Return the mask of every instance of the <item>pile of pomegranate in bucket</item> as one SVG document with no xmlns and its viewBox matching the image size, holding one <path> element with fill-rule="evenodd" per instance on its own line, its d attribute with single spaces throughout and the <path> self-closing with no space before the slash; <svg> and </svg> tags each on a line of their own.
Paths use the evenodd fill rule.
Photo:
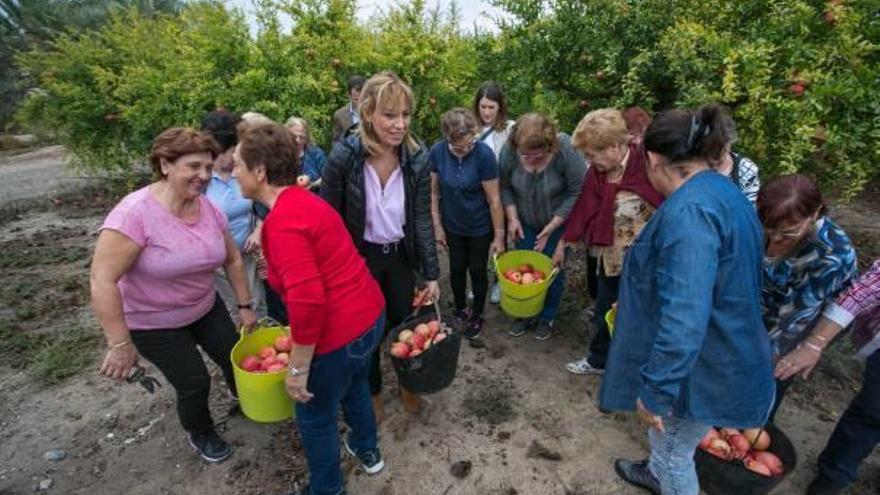
<svg viewBox="0 0 880 495">
<path fill-rule="evenodd" d="M 780 459 L 774 454 L 767 451 L 771 443 L 771 438 L 768 432 L 761 428 L 739 430 L 732 428 L 710 429 L 700 443 L 699 448 L 717 457 L 727 461 L 741 461 L 747 469 L 765 476 L 781 476 L 784 472 L 784 467 Z"/>
<path fill-rule="evenodd" d="M 514 283 L 523 285 L 540 284 L 546 279 L 545 273 L 539 270 L 534 269 L 531 264 L 525 263 L 515 268 L 508 269 L 503 272 L 503 276 L 508 280 Z"/>
<path fill-rule="evenodd" d="M 276 338 L 274 342 L 274 346 L 265 346 L 261 348 L 257 355 L 246 355 L 239 363 L 239 367 L 246 371 L 256 373 L 273 373 L 286 371 L 289 361 L 289 355 L 292 345 L 291 337 L 284 335 Z"/>
<path fill-rule="evenodd" d="M 415 326 L 412 330 L 408 329 L 404 329 L 398 334 L 397 341 L 392 344 L 390 350 L 391 355 L 400 359 L 407 359 L 415 357 L 427 350 L 433 345 L 440 343 L 447 338 L 450 329 L 436 320 L 432 320 L 426 323 L 421 323 Z"/>
</svg>

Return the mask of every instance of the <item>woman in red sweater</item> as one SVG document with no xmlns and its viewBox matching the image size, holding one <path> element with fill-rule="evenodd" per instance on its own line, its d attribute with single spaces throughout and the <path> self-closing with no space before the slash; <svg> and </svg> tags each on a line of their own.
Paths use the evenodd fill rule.
<svg viewBox="0 0 880 495">
<path fill-rule="evenodd" d="M 340 404 L 350 431 L 345 441 L 346 450 L 360 460 L 367 474 L 377 474 L 384 466 L 378 447 L 377 430 L 368 383 L 371 356 L 381 340 L 385 320 L 383 295 L 356 249 L 340 217 L 332 207 L 316 195 L 290 183 L 301 173 L 290 132 L 274 122 L 250 126 L 242 132 L 235 153 L 235 170 L 243 196 L 263 203 L 270 211 L 263 224 L 262 244 L 268 267 L 268 282 L 284 301 L 289 316 L 294 344 L 290 356 L 290 368 L 286 383 L 288 392 L 296 401 L 296 420 L 309 464 L 310 484 L 295 493 L 301 495 L 344 494 L 343 481 L 339 463 L 339 444 L 336 419 Z"/>
</svg>

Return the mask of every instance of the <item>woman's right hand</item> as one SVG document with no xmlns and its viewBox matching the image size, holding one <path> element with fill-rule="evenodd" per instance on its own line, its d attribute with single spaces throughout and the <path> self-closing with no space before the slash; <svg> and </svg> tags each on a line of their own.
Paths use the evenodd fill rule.
<svg viewBox="0 0 880 495">
<path fill-rule="evenodd" d="M 554 266 L 560 266 L 564 263 L 565 259 L 565 247 L 566 245 L 564 241 L 560 240 L 557 245 L 554 251 L 553 255 L 551 259 Z"/>
<path fill-rule="evenodd" d="M 123 381 L 129 376 L 131 369 L 138 361 L 138 355 L 131 342 L 121 347 L 111 348 L 107 350 L 105 357 L 100 369 L 100 373 L 108 377 L 119 381 Z"/>
<path fill-rule="evenodd" d="M 513 243 L 520 239 L 524 237 L 523 229 L 519 220 L 515 218 L 508 218 L 507 230 L 508 242 Z"/>
</svg>

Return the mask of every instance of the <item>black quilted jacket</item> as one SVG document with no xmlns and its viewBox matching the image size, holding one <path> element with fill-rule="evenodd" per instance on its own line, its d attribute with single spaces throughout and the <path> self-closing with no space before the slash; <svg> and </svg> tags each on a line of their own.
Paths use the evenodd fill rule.
<svg viewBox="0 0 880 495">
<path fill-rule="evenodd" d="M 400 147 L 401 164 L 405 187 L 405 205 L 404 248 L 412 269 L 427 281 L 439 280 L 440 272 L 431 215 L 431 179 L 426 148 L 420 142 L 419 149 L 412 153 L 405 144 Z M 364 165 L 367 155 L 358 136 L 354 135 L 334 144 L 323 173 L 320 193 L 340 214 L 358 250 L 362 252 L 366 218 Z"/>
</svg>

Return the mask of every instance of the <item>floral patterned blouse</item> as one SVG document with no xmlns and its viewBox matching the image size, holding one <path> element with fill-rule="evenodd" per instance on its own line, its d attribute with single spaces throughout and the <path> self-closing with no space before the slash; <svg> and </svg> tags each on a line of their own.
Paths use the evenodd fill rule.
<svg viewBox="0 0 880 495">
<path fill-rule="evenodd" d="M 609 246 L 591 246 L 590 254 L 598 258 L 597 270 L 603 270 L 607 277 L 619 276 L 622 270 L 623 262 L 627 249 L 631 246 L 656 209 L 649 203 L 636 194 L 628 191 L 617 191 L 615 202 L 614 224 L 615 228 L 613 244 Z"/>
</svg>

